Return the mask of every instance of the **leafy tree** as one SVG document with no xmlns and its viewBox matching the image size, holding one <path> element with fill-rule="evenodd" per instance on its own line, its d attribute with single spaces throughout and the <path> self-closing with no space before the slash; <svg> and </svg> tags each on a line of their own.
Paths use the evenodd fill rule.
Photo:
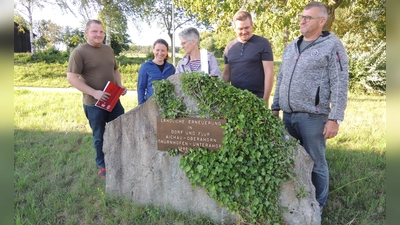
<svg viewBox="0 0 400 225">
<path fill-rule="evenodd" d="M 341 37 L 348 52 L 350 62 L 349 73 L 350 82 L 349 87 L 352 92 L 357 92 L 378 93 L 382 94 L 386 93 L 386 0 L 380 1 L 371 1 L 361 0 L 356 3 L 343 4 L 343 7 L 339 8 L 335 18 L 335 22 L 332 26 L 332 31 L 336 34 Z"/>
<path fill-rule="evenodd" d="M 78 14 L 82 15 L 87 21 L 94 12 L 97 15 L 103 23 L 105 27 L 106 35 L 106 44 L 111 45 L 111 33 L 117 33 L 122 35 L 126 32 L 127 28 L 127 22 L 128 18 L 132 19 L 133 24 L 137 24 L 141 20 L 146 18 L 145 10 L 147 6 L 152 5 L 153 0 L 128 0 L 124 1 L 116 0 L 82 0 L 74 1 L 63 0 L 59 1 L 58 0 L 60 8 L 66 6 L 65 8 L 73 14 L 77 14 L 70 8 L 78 8 Z"/>
<path fill-rule="evenodd" d="M 332 26 L 332 31 L 340 37 L 344 37 L 347 33 L 353 36 L 357 35 L 359 39 L 355 45 L 354 40 L 348 39 L 346 41 L 346 47 L 349 52 L 360 48 L 364 51 L 370 51 L 372 46 L 376 45 L 382 41 L 386 41 L 386 0 L 376 1 L 378 0 L 370 1 L 363 0 L 361 1 L 357 1 L 357 4 L 345 4 L 339 9 L 336 11 L 338 12 L 335 17 L 335 22 Z"/>
<path fill-rule="evenodd" d="M 127 29 L 127 19 L 120 5 L 113 1 L 103 1 L 103 6 L 100 10 L 99 15 L 100 20 L 104 21 L 106 35 L 105 40 L 105 44 L 111 46 L 112 42 L 111 40 L 112 36 L 121 36 L 117 39 L 124 39 L 123 34 L 125 34 Z"/>
<path fill-rule="evenodd" d="M 19 14 L 27 17 L 27 27 L 30 31 L 31 54 L 34 55 L 35 53 L 34 37 L 33 30 L 34 26 L 34 21 L 33 17 L 35 10 L 40 9 L 44 7 L 44 3 L 45 4 L 49 2 L 45 0 L 15 0 L 14 3 L 14 8 Z"/>
<path fill-rule="evenodd" d="M 129 35 L 125 33 L 122 36 L 114 33 L 111 33 L 111 39 L 110 37 L 111 42 L 111 46 L 113 49 L 116 56 L 120 55 L 120 53 L 129 49 L 129 44 L 127 43 L 130 43 Z"/>
<path fill-rule="evenodd" d="M 385 94 L 386 92 L 386 42 L 382 41 L 371 46 L 370 45 L 371 51 L 364 51 L 360 48 L 361 49 L 353 49 L 353 51 L 349 52 L 349 87 L 352 92 L 374 93 Z M 362 35 L 353 35 L 355 36 L 346 35 L 344 39 L 353 39 L 354 43 L 359 43 L 360 37 Z"/>
<path fill-rule="evenodd" d="M 291 41 L 300 35 L 298 17 L 309 0 L 290 1 L 286 0 L 274 0 L 270 1 L 252 0 L 228 0 L 224 1 L 210 0 L 175 0 L 176 5 L 184 8 L 190 13 L 197 15 L 197 19 L 201 21 L 206 20 L 217 27 L 216 32 L 214 36 L 218 37 L 215 45 L 219 48 L 225 46 L 228 40 L 220 37 L 230 37 L 231 23 L 231 19 L 236 11 L 243 9 L 252 13 L 254 20 L 254 33 L 265 37 L 269 39 L 272 45 L 274 53 L 278 58 L 281 55 L 285 46 Z M 332 32 L 342 39 L 353 63 L 362 58 L 364 62 L 359 62 L 358 65 L 363 65 L 369 68 L 374 68 L 373 77 L 374 82 L 363 82 L 369 85 L 360 85 L 375 88 L 381 93 L 386 82 L 386 73 L 382 72 L 382 68 L 386 68 L 386 45 L 382 47 L 386 40 L 386 0 L 361 0 L 357 1 L 343 0 L 322 0 L 328 7 L 329 18 L 324 29 Z M 359 74 L 360 70 L 351 71 L 357 67 L 350 67 L 350 74 Z M 377 45 L 380 52 L 379 57 L 375 55 Z M 379 58 L 379 63 L 373 63 L 376 58 Z M 352 79 L 361 76 L 353 76 Z M 365 62 L 370 62 L 367 66 Z"/>
<path fill-rule="evenodd" d="M 191 26 L 195 26 L 196 28 L 209 27 L 209 24 L 207 19 L 201 22 L 197 20 L 194 14 L 187 11 L 182 7 L 178 7 L 173 4 L 170 0 L 155 0 L 152 6 L 146 9 L 146 15 L 151 19 L 147 21 L 156 21 L 156 23 L 160 25 L 157 26 L 165 31 L 166 31 L 170 39 L 171 43 L 173 42 L 173 35 L 175 31 L 179 28 L 181 28 L 186 25 Z M 175 51 L 172 51 L 173 56 L 174 58 Z"/>
<path fill-rule="evenodd" d="M 84 34 L 84 32 L 77 28 L 73 29 L 72 28 L 67 26 L 64 30 L 63 42 L 67 47 L 69 51 L 70 51 L 76 47 L 80 44 L 85 43 L 86 41 Z M 111 46 L 113 49 L 115 54 L 118 55 L 122 52 L 129 49 L 129 43 L 131 42 L 128 34 L 124 33 L 122 35 L 120 34 L 111 33 L 110 42 L 111 40 Z M 104 40 L 105 44 L 106 40 Z"/>
<path fill-rule="evenodd" d="M 241 9 L 251 12 L 253 14 L 254 22 L 254 33 L 268 38 L 272 42 L 275 52 L 281 53 L 286 45 L 297 36 L 299 36 L 298 22 L 297 15 L 300 14 L 304 6 L 310 1 L 306 0 L 292 1 L 283 0 L 263 1 L 259 0 L 247 1 L 243 0 L 239 1 L 235 0 L 220 1 L 212 0 L 202 1 L 204 0 L 175 0 L 177 5 L 185 8 L 188 12 L 198 16 L 198 20 L 205 20 L 217 26 L 217 33 L 225 33 L 227 27 L 231 27 L 231 21 L 235 13 Z M 335 10 L 344 0 L 338 0 L 334 1 L 325 1 L 329 8 L 329 14 L 334 15 Z M 329 30 L 333 20 L 331 20 L 326 24 L 326 29 Z"/>
<path fill-rule="evenodd" d="M 70 51 L 77 46 L 82 43 L 85 43 L 86 39 L 85 41 L 84 32 L 77 28 L 74 29 L 68 26 L 64 28 L 64 30 L 63 43 L 66 45 L 68 50 Z"/>
<path fill-rule="evenodd" d="M 217 43 L 223 39 L 224 38 L 218 35 L 217 34 L 216 36 L 214 32 L 202 32 L 200 36 L 200 48 L 204 48 L 211 52 L 216 56 L 214 57 L 220 58 L 223 56 L 223 52 L 225 47 L 223 44 L 218 45 Z M 229 36 L 229 40 L 233 39 L 234 37 L 234 35 L 230 35 L 232 36 Z"/>
<path fill-rule="evenodd" d="M 176 5 L 185 8 L 190 13 L 197 15 L 197 19 L 201 21 L 207 21 L 211 24 L 215 24 L 217 28 L 217 34 L 227 32 L 227 28 L 231 27 L 231 20 L 236 11 L 243 9 L 248 11 L 253 14 L 255 26 L 254 33 L 264 36 L 271 40 L 274 48 L 274 52 L 280 55 L 284 47 L 292 40 L 300 35 L 297 15 L 301 13 L 308 0 L 290 1 L 286 0 L 282 1 L 280 0 L 264 1 L 258 0 L 248 1 L 243 0 L 239 1 L 233 0 L 220 1 L 214 0 L 175 0 Z M 368 37 L 364 39 L 386 40 L 386 0 L 361 0 L 356 2 L 348 0 L 322 0 L 328 6 L 329 18 L 324 30 L 331 30 L 340 37 L 343 37 L 345 33 L 349 32 L 362 33 L 367 33 Z"/>
<path fill-rule="evenodd" d="M 35 46 L 40 50 L 46 49 L 51 47 L 55 47 L 58 44 L 62 43 L 63 36 L 62 27 L 54 23 L 49 20 L 42 20 L 37 23 L 39 24 L 35 26 L 36 28 L 34 31 L 37 36 L 37 39 L 33 42 L 35 42 Z"/>
</svg>

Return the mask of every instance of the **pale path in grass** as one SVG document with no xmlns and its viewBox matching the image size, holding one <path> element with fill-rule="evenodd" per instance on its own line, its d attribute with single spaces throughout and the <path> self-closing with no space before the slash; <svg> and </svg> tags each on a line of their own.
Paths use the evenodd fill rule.
<svg viewBox="0 0 400 225">
<path fill-rule="evenodd" d="M 75 88 L 56 88 L 38 87 L 14 87 L 14 90 L 22 90 L 39 91 L 46 91 L 63 92 L 81 92 Z M 137 91 L 132 91 L 128 90 L 127 93 L 127 95 L 137 95 Z"/>
</svg>

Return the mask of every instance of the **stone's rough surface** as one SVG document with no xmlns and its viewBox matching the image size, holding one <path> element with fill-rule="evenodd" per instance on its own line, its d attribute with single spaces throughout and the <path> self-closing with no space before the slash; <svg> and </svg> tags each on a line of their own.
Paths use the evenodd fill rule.
<svg viewBox="0 0 400 225">
<path fill-rule="evenodd" d="M 239 220 L 239 216 L 232 214 L 225 208 L 220 206 L 214 199 L 210 198 L 205 189 L 199 186 L 194 189 L 179 165 L 181 156 L 170 157 L 168 152 L 157 150 L 156 125 L 156 119 L 159 110 L 151 98 L 150 100 L 122 115 L 115 120 L 107 124 L 104 136 L 104 149 L 107 172 L 106 183 L 106 193 L 127 198 L 139 205 L 153 205 L 172 209 L 184 213 L 207 216 L 217 223 L 231 224 Z M 297 176 L 296 180 L 287 182 L 281 186 L 280 205 L 287 210 L 283 215 L 286 224 L 320 224 L 320 219 L 318 203 L 315 199 L 315 189 L 311 182 L 312 160 L 302 147 L 295 149 L 296 160 L 295 169 Z M 168 78 L 175 86 L 176 97 L 182 97 L 188 109 L 197 112 L 197 104 L 189 96 L 184 96 L 180 86 L 180 75 L 174 75 Z"/>
<path fill-rule="evenodd" d="M 170 157 L 167 151 L 157 151 L 156 135 L 156 118 L 158 111 L 156 106 L 151 99 L 144 104 L 126 113 L 107 125 L 104 137 L 104 148 L 107 172 L 106 183 L 106 192 L 111 194 L 125 197 L 131 200 L 138 205 L 151 205 L 169 208 L 186 213 L 190 213 L 208 216 L 213 220 L 220 223 L 232 223 L 236 217 L 227 210 L 219 205 L 214 199 L 210 198 L 204 189 L 200 187 L 194 188 L 186 177 L 185 172 L 179 168 L 180 156 Z"/>
<path fill-rule="evenodd" d="M 315 188 L 312 183 L 311 178 L 311 174 L 313 166 L 313 161 L 304 148 L 299 145 L 294 151 L 295 155 L 295 168 L 296 178 L 281 185 L 281 190 L 279 200 L 280 205 L 286 209 L 283 214 L 284 220 L 287 224 L 321 224 L 321 221 L 319 205 L 315 197 Z M 287 135 L 287 139 L 292 138 Z"/>
</svg>

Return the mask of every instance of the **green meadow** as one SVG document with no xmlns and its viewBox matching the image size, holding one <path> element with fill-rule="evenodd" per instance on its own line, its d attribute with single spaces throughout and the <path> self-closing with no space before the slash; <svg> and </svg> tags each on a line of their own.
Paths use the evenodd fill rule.
<svg viewBox="0 0 400 225">
<path fill-rule="evenodd" d="M 91 131 L 82 109 L 81 94 L 77 92 L 36 90 L 14 90 L 14 224 L 172 224 L 176 225 L 191 224 L 214 224 L 205 216 L 185 215 L 168 208 L 167 209 L 150 206 L 139 206 L 129 200 L 107 194 L 105 190 L 105 179 L 97 178 L 97 170 L 94 160 Z M 330 169 L 330 194 L 322 215 L 322 224 L 386 224 L 386 96 L 354 94 L 350 93 L 344 122 L 340 126 L 340 131 L 336 138 L 328 140 L 327 158 Z M 17 59 L 14 64 L 14 86 L 53 87 L 70 87 L 65 78 L 66 64 L 33 63 Z M 130 90 L 136 90 L 137 70 L 144 58 L 138 58 L 134 64 L 120 65 L 124 83 Z M 137 106 L 137 96 L 131 93 L 120 98 L 127 112 Z"/>
</svg>

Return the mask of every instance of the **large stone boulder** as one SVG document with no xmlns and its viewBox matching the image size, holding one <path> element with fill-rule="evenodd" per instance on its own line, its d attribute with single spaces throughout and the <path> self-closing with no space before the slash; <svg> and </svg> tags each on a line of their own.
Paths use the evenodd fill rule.
<svg viewBox="0 0 400 225">
<path fill-rule="evenodd" d="M 292 180 L 286 182 L 281 185 L 280 191 L 279 202 L 281 206 L 287 209 L 283 214 L 284 220 L 287 224 L 312 224 L 314 225 L 321 224 L 321 220 L 319 204 L 316 200 L 315 195 L 315 188 L 311 180 L 311 174 L 313 166 L 313 161 L 309 155 L 302 146 L 298 145 L 296 149 L 294 149 L 295 161 L 295 171 L 296 177 Z M 293 138 L 288 135 L 287 134 L 286 139 Z"/>
<path fill-rule="evenodd" d="M 214 199 L 210 198 L 205 189 L 199 186 L 193 188 L 185 173 L 179 166 L 181 156 L 171 156 L 165 151 L 157 151 L 156 124 L 156 118 L 159 114 L 158 108 L 150 98 L 146 103 L 135 108 L 107 124 L 104 136 L 104 150 L 107 171 L 106 182 L 106 193 L 127 198 L 139 205 L 150 205 L 168 208 L 181 212 L 207 216 L 217 223 L 231 224 L 240 220 L 239 216 L 231 213 L 225 208 L 219 205 Z M 280 205 L 286 209 L 283 215 L 286 224 L 320 224 L 321 219 L 318 204 L 315 198 L 315 189 L 311 182 L 311 174 L 313 163 L 310 157 L 302 147 L 298 146 L 294 151 L 296 159 L 295 168 L 296 178 L 283 184 L 279 198 Z M 180 74 L 170 76 L 169 81 L 175 85 L 175 93 L 178 97 L 182 97 L 184 102 L 189 110 L 197 111 L 197 105 L 189 96 L 184 96 L 180 86 Z M 291 138 L 288 134 L 286 138 Z"/>
</svg>

